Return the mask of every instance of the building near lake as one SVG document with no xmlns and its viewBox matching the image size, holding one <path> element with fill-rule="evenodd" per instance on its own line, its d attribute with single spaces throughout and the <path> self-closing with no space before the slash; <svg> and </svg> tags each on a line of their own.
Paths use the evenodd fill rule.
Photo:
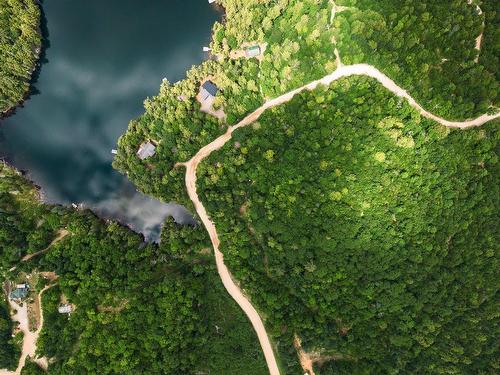
<svg viewBox="0 0 500 375">
<path fill-rule="evenodd" d="M 156 149 L 156 148 L 152 143 L 148 141 L 140 145 L 139 149 L 137 152 L 138 157 L 142 160 L 143 160 L 155 155 Z"/>
<path fill-rule="evenodd" d="M 218 91 L 218 87 L 212 82 L 210 80 L 206 80 L 208 81 L 204 82 L 200 89 L 200 93 L 199 94 L 202 101 L 204 102 L 211 99 L 215 98 L 216 95 Z"/>
<path fill-rule="evenodd" d="M 259 56 L 261 53 L 261 49 L 259 45 L 254 45 L 245 49 L 245 54 L 247 58 L 251 58 Z"/>
</svg>

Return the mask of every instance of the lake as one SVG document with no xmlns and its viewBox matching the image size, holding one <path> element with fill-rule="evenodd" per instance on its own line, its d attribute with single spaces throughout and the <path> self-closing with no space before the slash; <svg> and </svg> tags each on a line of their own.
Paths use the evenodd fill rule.
<svg viewBox="0 0 500 375">
<path fill-rule="evenodd" d="M 173 82 L 183 78 L 187 69 L 205 59 L 202 47 L 209 44 L 212 24 L 221 17 L 206 0 L 158 0 L 150 1 L 128 0 L 44 0 L 43 5 L 48 44 L 35 87 L 37 91 L 13 116 L 0 121 L 0 156 L 16 167 L 28 172 L 28 177 L 41 187 L 47 202 L 69 205 L 75 203 L 91 208 L 102 217 L 116 219 L 142 233 L 149 239 L 158 239 L 161 223 L 171 214 L 181 224 L 194 223 L 192 218 L 180 205 L 164 204 L 137 192 L 130 182 L 111 167 L 113 149 L 120 135 L 124 133 L 130 120 L 143 112 L 142 103 L 145 98 L 156 94 L 164 76 Z"/>
</svg>

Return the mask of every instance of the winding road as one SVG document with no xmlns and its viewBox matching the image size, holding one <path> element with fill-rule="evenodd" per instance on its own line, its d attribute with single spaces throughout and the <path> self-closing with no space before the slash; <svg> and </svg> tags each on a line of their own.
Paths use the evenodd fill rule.
<svg viewBox="0 0 500 375">
<path fill-rule="evenodd" d="M 45 286 L 39 293 L 37 296 L 38 301 L 38 305 L 40 309 L 40 321 L 36 331 L 32 333 L 29 329 L 29 322 L 28 311 L 26 302 L 21 306 L 9 299 L 9 303 L 12 309 L 16 310 L 16 314 L 12 316 L 12 320 L 19 322 L 19 327 L 23 334 L 23 343 L 21 356 L 19 360 L 17 369 L 14 371 L 0 370 L 0 375 L 19 375 L 25 364 L 28 356 L 34 360 L 37 364 L 46 369 L 46 358 L 37 358 L 35 359 L 36 345 L 38 338 L 43 326 L 43 311 L 41 298 L 43 293 L 55 284 L 51 284 Z"/>
<path fill-rule="evenodd" d="M 257 120 L 266 110 L 290 101 L 297 94 L 306 90 L 313 90 L 319 85 L 329 85 L 333 82 L 342 78 L 352 76 L 366 76 L 374 78 L 390 91 L 399 97 L 403 98 L 424 117 L 431 119 L 444 126 L 452 128 L 468 128 L 482 125 L 487 122 L 500 117 L 500 112 L 493 114 L 485 114 L 474 119 L 463 121 L 449 121 L 427 111 L 410 96 L 407 91 L 400 87 L 391 79 L 373 66 L 366 64 L 357 64 L 353 65 L 341 66 L 332 73 L 321 78 L 266 102 L 260 107 L 246 117 L 237 124 L 229 127 L 226 133 L 222 135 L 209 144 L 201 148 L 189 161 L 175 165 L 186 167 L 185 183 L 189 196 L 193 203 L 197 213 L 209 234 L 213 247 L 218 272 L 224 286 L 230 295 L 238 304 L 249 318 L 256 332 L 266 360 L 270 375 L 279 375 L 280 373 L 273 349 L 261 318 L 256 310 L 234 282 L 230 272 L 225 264 L 223 255 L 219 249 L 220 241 L 214 224 L 210 219 L 197 193 L 196 183 L 197 179 L 196 172 L 199 163 L 213 152 L 221 148 L 226 142 L 230 140 L 234 131 L 250 124 Z"/>
<path fill-rule="evenodd" d="M 35 253 L 29 254 L 25 256 L 21 259 L 22 263 L 30 260 L 35 257 L 45 253 L 54 245 L 68 235 L 70 233 L 66 229 L 62 229 L 58 231 L 58 234 L 56 238 L 50 243 L 48 247 L 43 250 L 39 251 Z"/>
</svg>

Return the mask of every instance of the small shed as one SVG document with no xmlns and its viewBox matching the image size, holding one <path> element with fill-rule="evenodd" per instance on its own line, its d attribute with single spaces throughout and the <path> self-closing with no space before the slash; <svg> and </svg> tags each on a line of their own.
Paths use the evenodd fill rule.
<svg viewBox="0 0 500 375">
<path fill-rule="evenodd" d="M 21 300 L 27 297 L 29 292 L 29 285 L 27 284 L 18 284 L 14 290 L 10 293 L 10 299 L 13 300 Z"/>
<path fill-rule="evenodd" d="M 259 56 L 261 54 L 261 50 L 259 45 L 254 45 L 245 49 L 245 54 L 247 58 L 250 58 Z"/>
<path fill-rule="evenodd" d="M 72 305 L 68 304 L 63 304 L 58 307 L 58 312 L 62 314 L 70 314 L 73 310 L 73 309 Z"/>
<path fill-rule="evenodd" d="M 200 95 L 203 102 L 210 98 L 215 98 L 216 94 L 217 94 L 218 90 L 217 86 L 212 82 L 208 79 L 201 87 L 200 91 Z"/>
<path fill-rule="evenodd" d="M 138 157 L 142 160 L 143 160 L 152 156 L 155 155 L 155 150 L 156 148 L 152 143 L 148 141 L 140 145 L 139 149 L 137 153 Z"/>
</svg>

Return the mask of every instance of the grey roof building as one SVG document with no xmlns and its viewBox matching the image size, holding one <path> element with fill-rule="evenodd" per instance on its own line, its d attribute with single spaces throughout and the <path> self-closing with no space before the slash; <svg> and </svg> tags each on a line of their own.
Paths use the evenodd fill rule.
<svg viewBox="0 0 500 375">
<path fill-rule="evenodd" d="M 19 284 L 10 294 L 10 299 L 13 300 L 20 300 L 26 298 L 29 292 L 29 285 L 25 284 Z"/>
<path fill-rule="evenodd" d="M 246 48 L 245 52 L 246 56 L 246 57 L 250 58 L 259 56 L 261 53 L 261 51 L 260 46 L 256 45 Z"/>
<path fill-rule="evenodd" d="M 140 145 L 139 149 L 137 153 L 138 157 L 142 160 L 143 160 L 152 156 L 155 155 L 155 150 L 156 148 L 152 143 L 148 141 Z"/>
<path fill-rule="evenodd" d="M 73 310 L 73 309 L 72 305 L 68 304 L 63 304 L 58 307 L 58 312 L 62 314 L 68 314 L 72 312 Z"/>
<path fill-rule="evenodd" d="M 203 101 L 204 101 L 210 97 L 215 97 L 218 91 L 218 89 L 216 85 L 212 82 L 208 80 L 202 85 L 202 86 L 200 90 L 201 97 Z"/>
</svg>

